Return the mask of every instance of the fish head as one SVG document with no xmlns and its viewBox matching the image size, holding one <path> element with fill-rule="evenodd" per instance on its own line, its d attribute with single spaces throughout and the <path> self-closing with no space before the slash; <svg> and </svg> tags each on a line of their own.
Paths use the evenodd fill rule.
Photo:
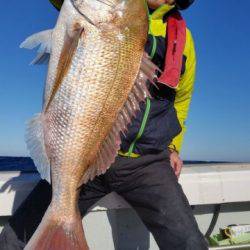
<svg viewBox="0 0 250 250">
<path fill-rule="evenodd" d="M 145 34 L 148 29 L 148 25 L 147 6 L 145 0 L 70 0 L 72 4 L 85 22 L 84 26 L 89 25 L 95 26 L 99 30 L 103 32 L 107 32 L 111 31 L 121 35 L 129 32 L 129 31 L 141 33 Z"/>
<path fill-rule="evenodd" d="M 53 81 L 48 88 L 44 105 L 44 111 L 47 112 L 50 108 L 55 96 L 70 68 L 76 51 L 83 51 L 85 45 L 85 41 L 91 37 L 91 39 L 99 39 L 110 42 L 111 38 L 114 43 L 118 42 L 130 47 L 132 47 L 135 40 L 139 50 L 143 51 L 146 42 L 148 31 L 148 25 L 147 6 L 145 0 L 65 0 L 61 10 L 55 30 L 53 34 L 54 47 L 52 47 L 52 52 L 56 67 L 54 80 Z M 58 52 L 57 56 L 53 55 Z"/>
</svg>

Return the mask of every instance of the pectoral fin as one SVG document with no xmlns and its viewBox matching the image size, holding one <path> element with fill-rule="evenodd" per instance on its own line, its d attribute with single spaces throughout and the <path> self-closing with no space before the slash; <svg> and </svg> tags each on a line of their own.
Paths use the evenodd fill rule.
<svg viewBox="0 0 250 250">
<path fill-rule="evenodd" d="M 59 88 L 62 83 L 64 77 L 67 73 L 69 69 L 75 52 L 78 44 L 78 42 L 83 31 L 83 28 L 80 27 L 80 25 L 75 25 L 75 29 L 73 31 L 71 35 L 69 35 L 66 31 L 64 42 L 58 64 L 57 69 L 57 71 L 55 81 L 52 88 L 50 96 L 48 99 L 47 104 L 46 102 L 45 112 L 47 111 L 53 99 Z"/>
</svg>

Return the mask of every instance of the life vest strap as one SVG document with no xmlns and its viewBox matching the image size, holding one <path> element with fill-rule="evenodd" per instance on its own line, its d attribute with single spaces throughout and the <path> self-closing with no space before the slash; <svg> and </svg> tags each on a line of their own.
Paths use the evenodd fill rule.
<svg viewBox="0 0 250 250">
<path fill-rule="evenodd" d="M 167 19 L 167 29 L 166 27 L 167 37 L 166 41 L 167 45 L 167 51 L 165 59 L 165 67 L 163 72 L 157 81 L 168 86 L 172 88 L 177 88 L 180 79 L 182 66 L 182 61 L 186 40 L 186 23 L 179 12 L 177 11 L 171 15 Z"/>
</svg>

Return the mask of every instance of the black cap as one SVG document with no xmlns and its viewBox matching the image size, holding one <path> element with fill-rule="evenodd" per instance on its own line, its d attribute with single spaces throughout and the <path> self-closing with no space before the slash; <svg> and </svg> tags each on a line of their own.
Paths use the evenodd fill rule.
<svg viewBox="0 0 250 250">
<path fill-rule="evenodd" d="M 64 0 L 49 0 L 54 6 L 57 10 L 60 10 Z"/>
<path fill-rule="evenodd" d="M 194 0 L 176 0 L 176 5 L 179 10 L 183 10 L 188 8 L 192 3 L 193 5 Z"/>
</svg>

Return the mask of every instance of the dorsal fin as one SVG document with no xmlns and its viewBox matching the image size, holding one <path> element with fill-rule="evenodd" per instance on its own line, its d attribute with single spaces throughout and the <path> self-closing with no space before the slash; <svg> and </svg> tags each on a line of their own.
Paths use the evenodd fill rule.
<svg viewBox="0 0 250 250">
<path fill-rule="evenodd" d="M 133 117 L 135 117 L 136 113 L 139 109 L 139 103 L 146 100 L 146 98 L 150 96 L 147 86 L 147 81 L 153 82 L 157 77 L 156 70 L 159 70 L 157 66 L 152 63 L 149 58 L 145 53 L 142 59 L 140 70 L 137 76 L 135 83 L 129 96 L 122 109 L 121 109 L 113 126 L 106 138 L 103 142 L 94 161 L 88 168 L 84 175 L 82 180 L 79 185 L 80 186 L 90 180 L 92 180 L 98 175 L 104 174 L 110 166 L 114 162 L 120 148 L 121 140 L 120 136 L 120 132 L 125 134 L 127 129 L 128 124 L 132 121 Z"/>
</svg>

